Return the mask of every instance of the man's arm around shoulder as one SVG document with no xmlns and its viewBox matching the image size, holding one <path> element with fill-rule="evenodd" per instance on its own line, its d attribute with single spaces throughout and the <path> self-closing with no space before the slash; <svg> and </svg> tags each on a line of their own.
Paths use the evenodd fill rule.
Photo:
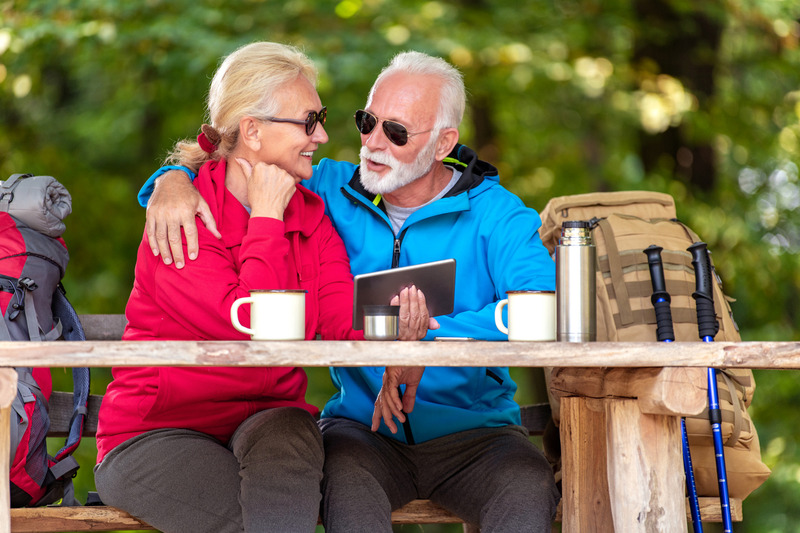
<svg viewBox="0 0 800 533">
<path fill-rule="evenodd" d="M 153 255 L 161 255 L 163 262 L 168 265 L 174 261 L 177 268 L 183 268 L 184 263 L 181 235 L 182 227 L 187 243 L 187 252 L 190 260 L 196 259 L 198 252 L 197 222 L 194 217 L 199 216 L 201 220 L 215 237 L 221 238 L 208 205 L 192 184 L 195 175 L 187 167 L 170 166 L 161 168 L 150 177 L 139 192 L 139 203 L 147 208 L 146 221 L 146 232 Z"/>
</svg>

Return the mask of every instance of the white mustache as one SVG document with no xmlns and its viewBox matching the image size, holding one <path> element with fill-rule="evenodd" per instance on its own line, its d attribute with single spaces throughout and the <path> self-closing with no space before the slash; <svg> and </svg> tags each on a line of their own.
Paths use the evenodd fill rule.
<svg viewBox="0 0 800 533">
<path fill-rule="evenodd" d="M 392 168 L 396 168 L 399 162 L 394 157 L 387 153 L 383 152 L 373 152 L 363 145 L 360 152 L 360 158 L 364 160 L 368 159 L 376 163 L 388 166 Z"/>
</svg>

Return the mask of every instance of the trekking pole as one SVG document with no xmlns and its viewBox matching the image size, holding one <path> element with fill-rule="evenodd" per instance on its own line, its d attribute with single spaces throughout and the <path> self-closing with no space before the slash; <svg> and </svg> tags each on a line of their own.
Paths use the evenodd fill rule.
<svg viewBox="0 0 800 533">
<path fill-rule="evenodd" d="M 671 300 L 670 296 L 666 289 L 661 255 L 662 247 L 652 245 L 643 251 L 647 256 L 653 292 L 650 298 L 656 312 L 657 330 L 657 338 L 659 342 L 671 342 L 675 340 L 670 306 Z M 685 418 L 681 416 L 681 429 L 683 460 L 685 472 L 685 477 L 690 506 L 693 527 L 694 533 L 704 533 L 700 515 L 698 498 L 693 470 L 692 461 L 688 441 Z"/>
<path fill-rule="evenodd" d="M 706 242 L 695 242 L 687 250 L 692 254 L 692 264 L 695 272 L 696 290 L 692 295 L 696 302 L 699 336 L 705 342 L 712 342 L 719 326 L 715 316 L 713 299 L 711 267 Z M 723 524 L 725 533 L 732 533 L 732 522 L 728 490 L 728 486 L 721 429 L 721 414 L 716 377 L 716 369 L 708 368 L 707 372 L 708 380 L 709 418 L 711 425 L 719 487 L 719 493 Z"/>
</svg>

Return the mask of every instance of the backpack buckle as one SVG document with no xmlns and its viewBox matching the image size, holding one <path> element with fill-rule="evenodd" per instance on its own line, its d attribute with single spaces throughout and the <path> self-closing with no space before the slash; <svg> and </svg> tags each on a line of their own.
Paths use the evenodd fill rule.
<svg viewBox="0 0 800 533">
<path fill-rule="evenodd" d="M 593 230 L 599 223 L 604 218 L 593 217 L 588 221 L 590 229 Z"/>
<path fill-rule="evenodd" d="M 38 288 L 38 286 L 32 278 L 25 277 L 18 280 L 18 286 L 27 290 L 32 291 Z"/>
</svg>

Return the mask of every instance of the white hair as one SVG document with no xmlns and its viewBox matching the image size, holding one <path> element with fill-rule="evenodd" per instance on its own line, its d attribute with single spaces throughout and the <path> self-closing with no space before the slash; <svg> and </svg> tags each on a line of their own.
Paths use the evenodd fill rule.
<svg viewBox="0 0 800 533">
<path fill-rule="evenodd" d="M 444 128 L 458 128 L 463 118 L 466 99 L 466 94 L 462 74 L 454 67 L 441 58 L 414 51 L 408 51 L 396 55 L 387 66 L 383 69 L 370 90 L 367 102 L 367 108 L 371 104 L 376 88 L 381 82 L 392 74 L 401 73 L 416 75 L 432 75 L 440 78 L 442 82 L 439 110 L 434 128 L 437 132 Z"/>
</svg>

